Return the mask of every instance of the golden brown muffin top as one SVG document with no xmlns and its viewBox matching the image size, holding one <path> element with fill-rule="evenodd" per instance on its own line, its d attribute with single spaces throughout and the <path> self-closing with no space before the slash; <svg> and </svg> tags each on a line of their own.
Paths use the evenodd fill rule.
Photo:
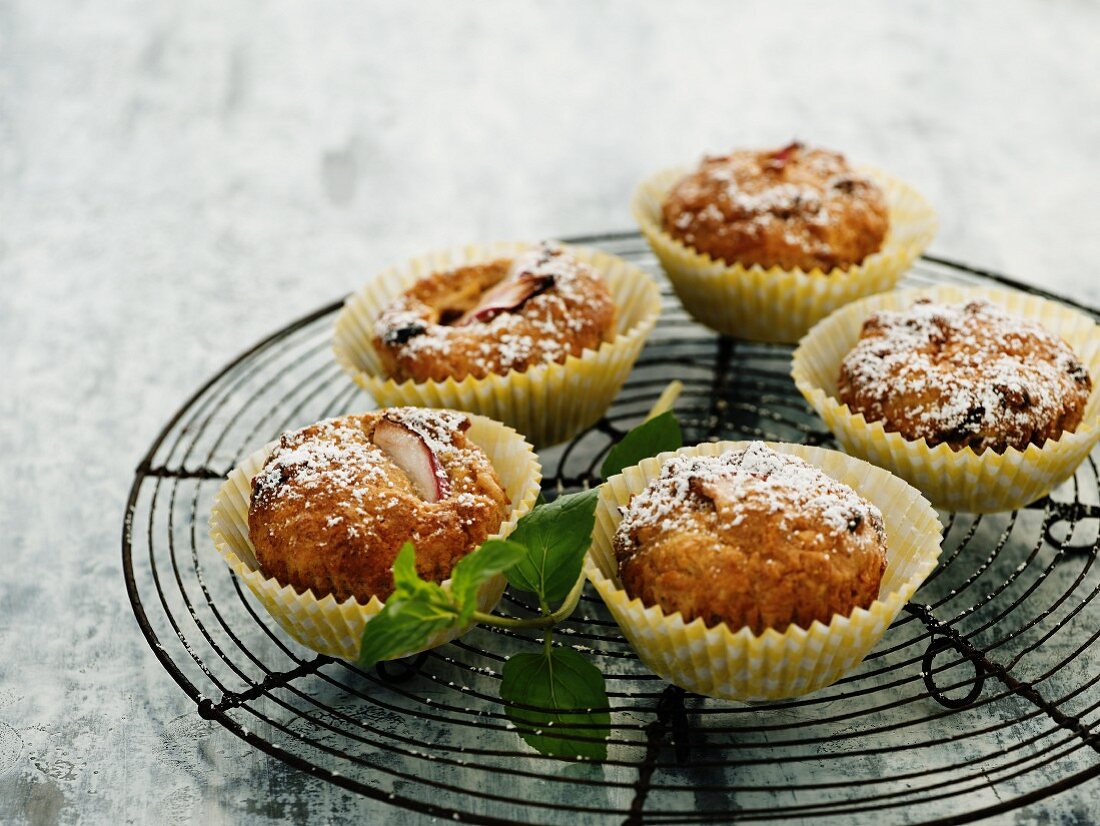
<svg viewBox="0 0 1100 826">
<path fill-rule="evenodd" d="M 866 521 L 882 528 L 882 514 L 850 487 L 834 479 L 800 458 L 774 451 L 762 442 L 753 442 L 743 449 L 731 450 L 716 456 L 675 456 L 665 463 L 658 478 L 631 500 L 616 533 L 625 536 L 645 527 L 658 527 L 662 532 L 697 526 L 696 513 L 701 510 L 714 528 L 721 522 L 735 528 L 752 512 L 775 514 L 780 528 L 793 530 L 803 522 L 813 522 L 824 535 L 842 535 Z"/>
<path fill-rule="evenodd" d="M 840 153 L 795 143 L 776 150 L 738 150 L 726 155 L 705 157 L 696 170 L 679 181 L 668 194 L 662 208 L 664 229 L 682 242 L 718 260 L 752 266 L 829 270 L 854 265 L 881 248 L 888 229 L 889 216 L 882 190 L 868 178 L 854 171 Z"/>
<path fill-rule="evenodd" d="M 383 599 L 392 591 L 392 563 L 406 540 L 415 544 L 418 573 L 424 578 L 439 582 L 449 577 L 454 563 L 497 530 L 507 514 L 508 497 L 484 451 L 465 437 L 470 418 L 456 412 L 415 408 L 396 408 L 324 421 L 283 435 L 252 483 L 248 528 L 263 574 L 302 589 L 311 588 L 318 597 L 331 593 L 340 601 L 352 595 L 365 604 L 374 594 Z"/>
<path fill-rule="evenodd" d="M 514 257 L 461 267 L 424 277 L 391 303 L 377 318 L 375 343 L 388 375 L 398 380 L 460 380 L 470 375 L 479 378 L 548 363 L 559 363 L 596 347 L 613 335 L 616 309 L 607 285 L 593 268 L 554 245 L 544 244 Z"/>
<path fill-rule="evenodd" d="M 687 622 L 700 617 L 708 625 L 725 622 L 733 629 L 748 625 L 756 634 L 770 627 L 782 632 L 791 622 L 807 628 L 815 619 L 827 624 L 834 613 L 848 615 L 855 606 L 865 607 L 876 598 L 885 564 L 885 529 L 881 513 L 852 489 L 797 457 L 776 452 L 757 441 L 744 448 L 709 457 L 676 456 L 664 465 L 660 475 L 630 501 L 613 541 L 626 592 L 669 613 L 679 611 Z"/>
<path fill-rule="evenodd" d="M 878 311 L 864 322 L 860 340 L 842 362 L 837 392 L 841 400 L 870 421 L 880 420 L 909 439 L 925 438 L 930 445 L 946 443 L 956 450 L 968 446 L 979 452 L 989 448 L 1001 452 L 1008 446 L 1024 449 L 1030 442 L 1040 445 L 1079 424 L 1092 387 L 1089 373 L 1068 344 L 1036 322 L 1014 316 L 984 299 L 961 304 L 939 304 L 924 298 L 905 311 Z"/>
</svg>

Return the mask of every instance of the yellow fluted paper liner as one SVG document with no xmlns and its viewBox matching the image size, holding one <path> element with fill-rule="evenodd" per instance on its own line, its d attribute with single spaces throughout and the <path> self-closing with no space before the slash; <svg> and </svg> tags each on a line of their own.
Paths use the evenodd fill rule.
<svg viewBox="0 0 1100 826">
<path fill-rule="evenodd" d="M 640 599 L 630 599 L 620 584 L 611 540 L 621 519 L 620 509 L 659 475 L 662 464 L 675 454 L 668 453 L 646 460 L 609 479 L 600 491 L 593 542 L 585 564 L 586 573 L 643 663 L 662 678 L 690 691 L 713 697 L 738 700 L 781 699 L 803 695 L 829 685 L 859 664 L 881 637 L 907 601 L 934 568 L 940 553 L 941 528 L 935 512 L 918 491 L 880 468 L 837 452 L 808 446 L 772 443 L 770 448 L 802 458 L 834 478 L 847 484 L 882 510 L 886 525 L 888 564 L 877 599 L 868 609 L 856 608 L 850 616 L 835 615 L 828 626 L 816 621 L 806 630 L 793 625 L 784 634 L 771 629 L 755 636 L 749 628 L 731 629 L 724 624 L 708 628 L 700 618 L 686 624 L 680 613 L 666 615 L 659 606 L 645 606 Z M 679 454 L 709 456 L 746 446 L 748 442 L 721 442 L 680 449 Z"/>
<path fill-rule="evenodd" d="M 522 373 L 514 370 L 480 379 L 469 377 L 461 381 L 397 382 L 386 377 L 373 343 L 375 322 L 385 306 L 416 281 L 435 272 L 503 257 L 513 257 L 532 246 L 524 243 L 500 243 L 489 245 L 472 245 L 419 258 L 382 273 L 348 299 L 336 322 L 334 345 L 336 361 L 382 407 L 404 405 L 453 408 L 486 415 L 515 428 L 540 448 L 567 440 L 596 422 L 609 406 L 626 379 L 661 311 L 659 287 L 644 271 L 610 254 L 573 247 L 566 250 L 598 271 L 607 283 L 617 308 L 615 339 L 560 363 L 537 365 Z"/>
<path fill-rule="evenodd" d="M 945 285 L 932 288 L 907 290 L 868 298 L 843 308 L 813 328 L 794 353 L 791 374 L 801 392 L 847 451 L 889 470 L 919 488 L 939 508 L 984 513 L 1020 508 L 1038 499 L 1070 477 L 1100 439 L 1100 330 L 1092 319 L 1059 303 L 1013 290 Z M 967 448 L 956 452 L 944 443 L 930 448 L 925 440 L 909 440 L 895 432 L 887 432 L 882 422 L 867 422 L 862 414 L 854 414 L 835 397 L 841 361 L 858 341 L 864 319 L 875 311 L 907 309 L 920 296 L 951 304 L 985 298 L 1015 315 L 1041 323 L 1048 330 L 1064 338 L 1087 368 L 1094 384 L 1081 425 L 1075 430 L 1041 446 L 1030 445 L 1023 451 L 1009 447 L 1002 455 L 989 450 L 979 453 Z"/>
<path fill-rule="evenodd" d="M 350 661 L 357 660 L 363 630 L 366 623 L 381 611 L 384 603 L 374 596 L 365 606 L 352 597 L 339 604 L 331 594 L 318 600 L 311 590 L 299 594 L 294 588 L 264 576 L 257 563 L 248 530 L 248 512 L 251 494 L 251 480 L 260 470 L 273 447 L 274 442 L 252 454 L 231 472 L 215 498 L 210 523 L 211 535 L 220 554 L 282 628 L 300 643 L 318 652 Z M 474 415 L 467 436 L 487 453 L 512 502 L 508 518 L 492 538 L 504 538 L 514 529 L 517 521 L 533 507 L 540 490 L 541 470 L 531 446 L 515 431 L 487 418 Z M 479 610 L 486 612 L 493 610 L 507 585 L 504 576 L 498 576 L 486 583 L 478 593 Z M 452 630 L 435 636 L 426 648 L 440 645 L 460 635 L 461 631 Z"/>
<path fill-rule="evenodd" d="M 875 169 L 860 168 L 883 189 L 889 212 L 890 226 L 881 250 L 865 258 L 861 264 L 844 269 L 802 271 L 729 264 L 693 250 L 663 230 L 661 206 L 668 192 L 689 170 L 682 168 L 666 170 L 643 181 L 633 194 L 632 209 L 639 226 L 660 261 L 685 309 L 698 321 L 719 332 L 739 338 L 769 342 L 793 343 L 833 310 L 860 297 L 892 289 L 901 275 L 931 242 L 937 227 L 936 214 L 928 202 L 915 190 L 903 182 Z"/>
</svg>

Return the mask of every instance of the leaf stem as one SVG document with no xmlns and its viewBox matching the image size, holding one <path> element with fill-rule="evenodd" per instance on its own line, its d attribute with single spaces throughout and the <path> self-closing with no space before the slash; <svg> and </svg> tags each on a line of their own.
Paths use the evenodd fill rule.
<svg viewBox="0 0 1100 826">
<path fill-rule="evenodd" d="M 671 409 L 681 394 L 683 387 L 683 383 L 677 379 L 668 384 L 647 414 L 645 421 L 648 421 Z"/>
<path fill-rule="evenodd" d="M 574 611 L 578 603 L 587 577 L 582 572 L 560 606 L 555 610 L 537 617 L 523 619 L 504 617 L 477 611 L 473 612 L 473 620 L 480 624 L 511 629 L 536 628 L 547 628 L 560 623 L 569 617 Z"/>
</svg>

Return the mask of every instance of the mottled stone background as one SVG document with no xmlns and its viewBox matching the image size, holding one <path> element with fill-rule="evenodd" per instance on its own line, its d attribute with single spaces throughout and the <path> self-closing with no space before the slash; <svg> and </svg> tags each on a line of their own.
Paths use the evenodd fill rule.
<svg viewBox="0 0 1100 826">
<path fill-rule="evenodd" d="M 714 149 L 803 138 L 839 148 L 912 181 L 938 206 L 942 224 L 933 251 L 1100 303 L 1100 6 L 1081 0 L 976 3 L 448 2 L 0 0 L 0 560 L 0 822 L 272 822 L 278 819 L 407 823 L 411 818 L 296 774 L 203 720 L 150 653 L 135 624 L 122 581 L 118 544 L 124 501 L 135 465 L 165 420 L 201 381 L 265 333 L 349 290 L 378 268 L 424 250 L 474 240 L 564 235 L 630 227 L 627 196 L 644 172 Z M 1021 823 L 1056 823 L 1098 812 L 1096 782 L 1005 819 Z"/>
</svg>

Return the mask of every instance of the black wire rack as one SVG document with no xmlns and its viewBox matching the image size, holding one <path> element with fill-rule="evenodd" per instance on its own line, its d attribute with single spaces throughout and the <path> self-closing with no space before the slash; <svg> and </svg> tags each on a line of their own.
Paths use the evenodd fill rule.
<svg viewBox="0 0 1100 826">
<path fill-rule="evenodd" d="M 994 515 L 942 513 L 945 545 L 939 566 L 861 666 L 841 681 L 802 699 L 766 704 L 739 704 L 702 698 L 670 686 L 644 669 L 591 589 L 554 639 L 591 655 L 607 676 L 612 731 L 605 763 L 571 763 L 538 755 L 516 736 L 497 693 L 504 658 L 542 643 L 537 634 L 478 628 L 457 641 L 413 658 L 367 671 L 305 649 L 286 636 L 232 575 L 207 536 L 208 513 L 219 483 L 239 460 L 286 429 L 374 405 L 337 367 L 330 352 L 331 326 L 342 303 L 336 301 L 279 330 L 234 360 L 196 392 L 168 422 L 137 469 L 125 516 L 122 547 L 127 588 L 138 622 L 159 661 L 197 705 L 197 711 L 264 752 L 339 787 L 425 815 L 470 823 L 709 823 L 734 821 L 963 823 L 1024 806 L 1100 776 L 1100 569 L 1100 486 L 1095 453 L 1068 483 L 1025 510 Z M 745 343 L 717 336 L 687 317 L 663 281 L 664 313 L 627 384 L 601 422 L 566 445 L 541 452 L 548 494 L 588 485 L 611 443 L 642 418 L 671 378 L 685 383 L 676 407 L 687 442 L 750 437 L 836 446 L 789 379 L 791 347 Z M 1037 292 L 1001 276 L 926 255 L 909 272 L 903 285 L 998 283 Z M 659 273 L 659 267 L 635 232 L 570 239 L 607 250 Z M 536 610 L 523 596 L 507 592 L 498 611 L 528 617 Z"/>
</svg>

